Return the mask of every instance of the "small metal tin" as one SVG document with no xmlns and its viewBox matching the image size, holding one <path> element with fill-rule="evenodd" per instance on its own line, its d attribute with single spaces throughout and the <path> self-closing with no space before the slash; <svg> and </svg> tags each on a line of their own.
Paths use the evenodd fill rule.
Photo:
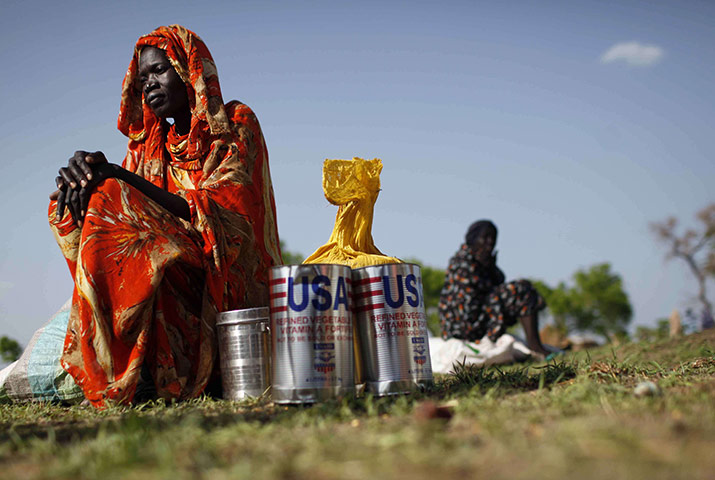
<svg viewBox="0 0 715 480">
<path fill-rule="evenodd" d="M 352 270 L 355 319 L 360 338 L 367 392 L 380 396 L 410 392 L 433 383 L 427 326 L 424 305 L 421 271 L 418 265 L 402 263 L 377 265 Z"/>
<path fill-rule="evenodd" d="M 217 317 L 217 323 L 220 365 L 224 399 L 240 400 L 250 397 L 260 397 L 270 385 L 270 335 L 268 330 L 269 318 L 269 308 L 265 307 L 228 311 L 219 313 Z"/>
<path fill-rule="evenodd" d="M 272 398 L 275 403 L 313 403 L 355 392 L 354 377 L 353 327 L 351 308 L 351 270 L 347 266 L 331 264 L 278 265 L 270 270 L 270 313 L 272 337 Z"/>
</svg>

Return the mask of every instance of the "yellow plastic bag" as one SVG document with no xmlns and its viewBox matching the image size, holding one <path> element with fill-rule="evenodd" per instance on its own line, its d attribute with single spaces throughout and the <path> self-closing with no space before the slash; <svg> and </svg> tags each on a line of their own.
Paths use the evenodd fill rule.
<svg viewBox="0 0 715 480">
<path fill-rule="evenodd" d="M 338 206 L 335 224 L 329 241 L 318 249 L 303 262 L 306 263 L 329 263 L 346 265 L 353 268 L 389 263 L 403 263 L 399 259 L 384 255 L 374 244 L 371 232 L 374 208 L 380 189 L 380 173 L 382 169 L 381 159 L 365 160 L 357 157 L 352 160 L 325 160 L 323 168 L 323 188 L 326 199 L 331 203 Z"/>
</svg>

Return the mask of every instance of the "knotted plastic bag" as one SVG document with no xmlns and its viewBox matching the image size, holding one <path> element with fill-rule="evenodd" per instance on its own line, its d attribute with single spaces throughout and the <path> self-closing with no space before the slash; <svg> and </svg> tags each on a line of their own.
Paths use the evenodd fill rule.
<svg viewBox="0 0 715 480">
<path fill-rule="evenodd" d="M 326 199 L 331 203 L 339 207 L 331 236 L 328 242 L 319 248 L 303 262 L 306 263 L 329 263 L 346 265 L 353 268 L 390 263 L 403 263 L 399 259 L 384 255 L 374 244 L 371 231 L 375 204 L 380 190 L 380 175 L 382 168 L 381 159 L 365 160 L 357 157 L 350 160 L 325 160 L 323 168 L 323 188 Z"/>
</svg>

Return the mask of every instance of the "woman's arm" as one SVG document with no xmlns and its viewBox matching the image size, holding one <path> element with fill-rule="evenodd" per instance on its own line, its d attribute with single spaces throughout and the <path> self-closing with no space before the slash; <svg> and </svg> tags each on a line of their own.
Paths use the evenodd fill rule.
<svg viewBox="0 0 715 480">
<path fill-rule="evenodd" d="M 105 163 L 97 169 L 103 179 L 112 177 L 121 180 L 135 188 L 173 214 L 185 220 L 190 221 L 190 209 L 189 205 L 185 199 L 178 195 L 173 194 L 155 185 L 143 178 L 115 164 Z"/>
<path fill-rule="evenodd" d="M 66 205 L 76 223 L 81 227 L 92 192 L 98 183 L 108 178 L 117 178 L 132 186 L 173 214 L 185 220 L 190 221 L 190 208 L 185 199 L 156 186 L 143 178 L 116 165 L 108 163 L 103 153 L 99 152 L 90 153 L 78 150 L 70 159 L 67 167 L 60 169 L 56 182 L 59 189 L 50 195 L 50 199 L 57 200 L 57 221 L 61 220 Z"/>
</svg>

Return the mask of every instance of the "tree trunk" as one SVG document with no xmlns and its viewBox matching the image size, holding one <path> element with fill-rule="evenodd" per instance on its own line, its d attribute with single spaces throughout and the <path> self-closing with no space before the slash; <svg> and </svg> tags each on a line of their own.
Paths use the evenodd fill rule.
<svg viewBox="0 0 715 480">
<path fill-rule="evenodd" d="M 685 259 L 696 278 L 699 286 L 697 297 L 703 308 L 709 317 L 712 317 L 712 307 L 707 297 L 706 288 L 706 283 L 707 279 L 700 269 L 697 265 L 692 255 L 684 254 L 680 255 Z"/>
</svg>

